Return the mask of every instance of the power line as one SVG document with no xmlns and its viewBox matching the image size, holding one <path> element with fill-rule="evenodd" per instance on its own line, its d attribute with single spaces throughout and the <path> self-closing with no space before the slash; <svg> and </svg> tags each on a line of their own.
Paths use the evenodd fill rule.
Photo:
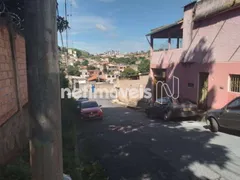
<svg viewBox="0 0 240 180">
<path fill-rule="evenodd" d="M 70 24 L 72 24 L 72 19 L 73 5 L 73 0 L 71 0 L 70 3 L 70 7 L 69 20 Z M 74 47 L 73 44 L 73 40 L 71 37 L 72 47 Z M 71 30 L 71 29 L 70 28 L 70 30 Z"/>
<path fill-rule="evenodd" d="M 67 52 L 66 55 L 67 53 L 66 62 L 67 66 L 68 64 L 68 29 L 66 29 L 66 45 Z M 67 0 L 65 0 L 65 18 L 67 22 L 68 20 L 67 7 Z"/>
</svg>

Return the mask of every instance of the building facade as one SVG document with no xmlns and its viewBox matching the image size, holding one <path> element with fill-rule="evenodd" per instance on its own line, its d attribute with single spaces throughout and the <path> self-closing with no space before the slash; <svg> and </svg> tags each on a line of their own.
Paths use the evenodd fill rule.
<svg viewBox="0 0 240 180">
<path fill-rule="evenodd" d="M 190 3 L 184 7 L 184 14 L 183 19 L 172 24 L 154 29 L 147 35 L 151 46 L 151 72 L 150 74 L 154 99 L 158 98 L 161 93 L 158 81 L 164 82 L 168 84 L 173 94 L 179 94 L 180 97 L 188 99 L 198 104 L 200 108 L 221 108 L 234 98 L 240 96 L 240 20 L 240 1 L 236 0 L 202 0 L 202 1 Z M 160 39 L 168 39 L 168 50 L 160 50 L 156 47 L 154 42 Z M 174 80 L 179 79 L 179 86 L 173 86 Z M 234 1 L 231 3 L 228 1 Z"/>
<path fill-rule="evenodd" d="M 113 74 L 111 75 L 105 75 L 106 81 L 106 82 L 111 84 L 116 83 L 118 78 L 119 78 L 119 75 Z"/>
<path fill-rule="evenodd" d="M 81 69 L 80 72 L 80 78 L 85 79 L 89 78 L 89 73 L 87 69 Z"/>
</svg>

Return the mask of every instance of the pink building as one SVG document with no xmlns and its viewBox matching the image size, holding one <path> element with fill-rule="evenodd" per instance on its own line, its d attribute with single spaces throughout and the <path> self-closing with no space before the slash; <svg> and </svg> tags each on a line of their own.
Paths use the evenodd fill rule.
<svg viewBox="0 0 240 180">
<path fill-rule="evenodd" d="M 220 108 L 237 96 L 240 96 L 240 0 L 201 0 L 203 1 L 190 3 L 184 7 L 184 15 L 183 19 L 173 24 L 154 29 L 148 35 L 151 48 L 151 73 L 152 85 L 155 99 L 160 95 L 156 93 L 157 80 L 165 81 L 171 88 L 174 75 L 180 79 L 180 96 L 196 102 L 201 108 Z M 157 50 L 155 43 L 158 39 L 168 39 L 168 45 L 166 49 Z M 177 91 L 176 87 L 175 92 Z"/>
</svg>

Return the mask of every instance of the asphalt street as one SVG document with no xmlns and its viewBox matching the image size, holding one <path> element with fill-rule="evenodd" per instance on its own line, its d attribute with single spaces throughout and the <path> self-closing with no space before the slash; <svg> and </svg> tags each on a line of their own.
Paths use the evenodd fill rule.
<svg viewBox="0 0 240 180">
<path fill-rule="evenodd" d="M 89 153 L 94 160 L 99 160 L 105 169 L 110 180 L 191 180 L 199 179 L 224 180 L 240 180 L 240 137 L 221 132 L 217 133 L 211 133 L 208 129 L 204 128 L 204 124 L 202 123 L 189 120 L 185 121 L 165 122 L 158 120 L 148 119 L 143 112 L 133 110 L 111 103 L 111 100 L 103 100 L 97 99 L 98 103 L 103 106 L 104 116 L 104 121 L 91 121 L 82 123 L 78 130 L 79 150 L 81 151 L 88 146 Z"/>
</svg>

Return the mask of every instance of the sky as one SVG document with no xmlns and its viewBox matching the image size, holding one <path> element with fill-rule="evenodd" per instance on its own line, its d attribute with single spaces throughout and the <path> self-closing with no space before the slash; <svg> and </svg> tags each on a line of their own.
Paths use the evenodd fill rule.
<svg viewBox="0 0 240 180">
<path fill-rule="evenodd" d="M 191 2 L 191 0 L 67 0 L 68 20 L 71 28 L 68 32 L 68 47 L 82 49 L 80 50 L 85 50 L 93 54 L 98 53 L 102 53 L 111 50 L 119 51 L 123 53 L 140 51 L 141 50 L 149 50 L 149 45 L 145 35 L 150 32 L 150 30 L 157 27 L 175 22 L 183 17 L 183 6 Z M 63 17 L 65 13 L 64 8 L 64 0 L 58 0 L 59 6 L 59 14 Z M 66 34 L 63 32 L 63 38 L 64 46 L 66 46 Z M 62 46 L 60 39 L 60 34 L 59 37 L 59 45 Z"/>
</svg>

